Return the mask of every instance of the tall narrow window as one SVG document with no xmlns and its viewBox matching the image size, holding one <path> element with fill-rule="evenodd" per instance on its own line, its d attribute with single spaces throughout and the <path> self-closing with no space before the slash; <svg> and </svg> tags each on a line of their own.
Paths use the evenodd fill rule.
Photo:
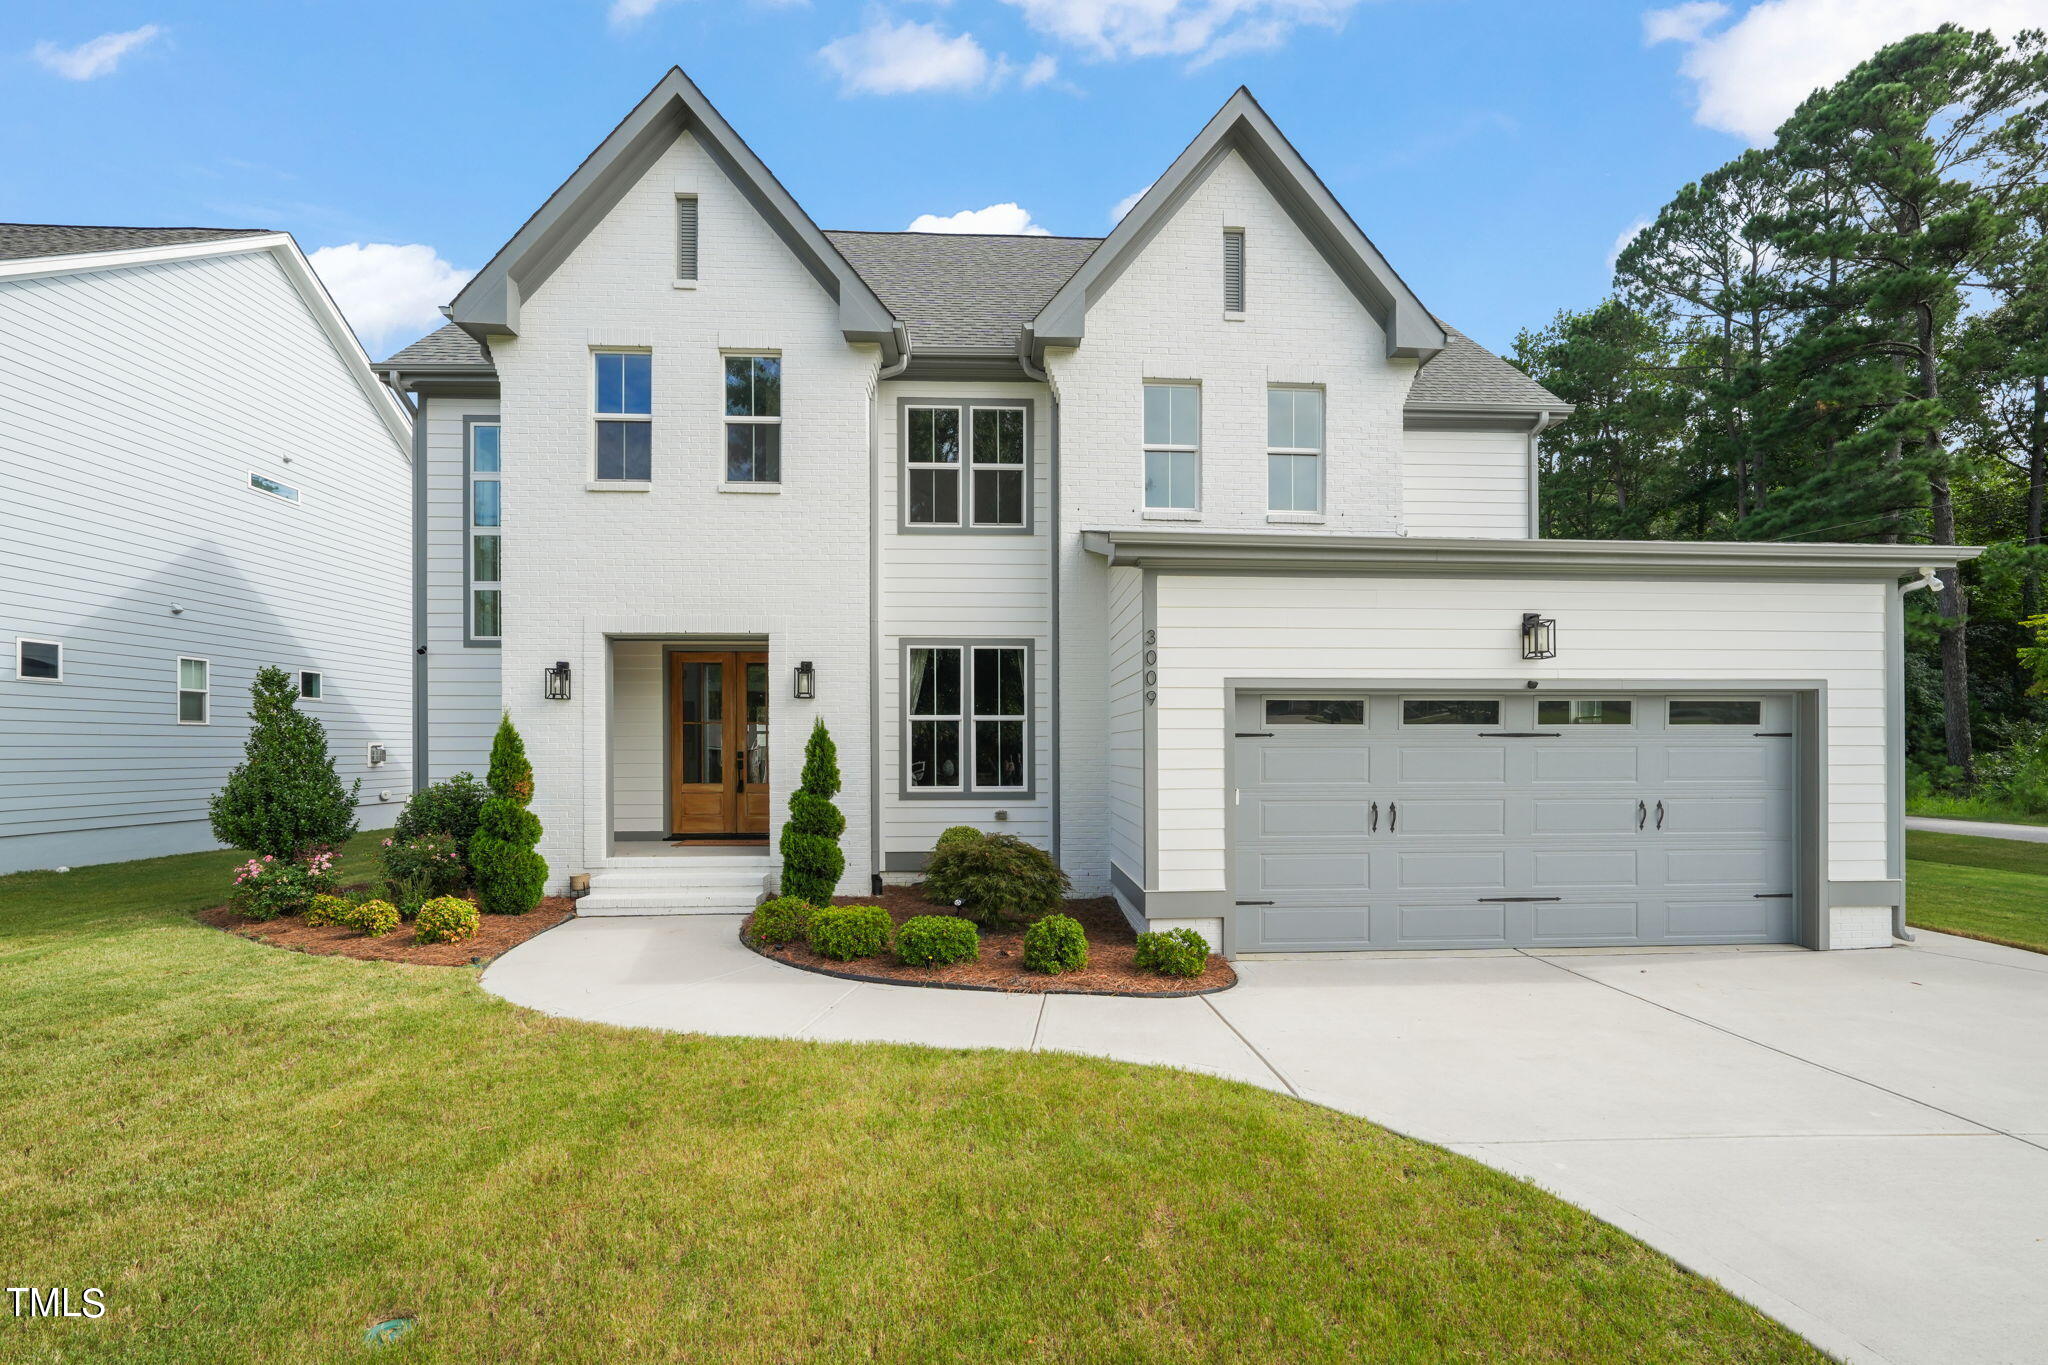
<svg viewBox="0 0 2048 1365">
<path fill-rule="evenodd" d="M 729 355 L 724 358 L 726 481 L 773 483 L 780 481 L 781 387 L 781 358 L 774 356 Z"/>
<path fill-rule="evenodd" d="M 911 406 L 904 408 L 905 469 L 904 522 L 910 527 L 1012 530 L 1029 529 L 1029 446 L 1027 412 L 1024 406 L 989 403 L 957 407 Z"/>
<path fill-rule="evenodd" d="M 1245 253 L 1245 232 L 1241 229 L 1225 229 L 1223 235 L 1224 310 L 1229 313 L 1243 313 L 1246 309 Z"/>
<path fill-rule="evenodd" d="M 973 409 L 969 453 L 972 490 L 971 524 L 977 527 L 1017 528 L 1026 525 L 1026 495 L 1024 435 L 1026 418 L 1022 407 L 980 407 Z"/>
<path fill-rule="evenodd" d="M 974 647 L 973 651 L 974 788 L 978 791 L 1021 790 L 1026 786 L 1026 650 L 1021 647 Z"/>
<path fill-rule="evenodd" d="M 495 423 L 472 423 L 469 428 L 469 486 L 467 568 L 468 580 L 468 633 L 471 640 L 499 640 L 502 635 L 502 536 L 501 427 Z"/>
<path fill-rule="evenodd" d="M 961 761 L 962 719 L 961 651 L 958 647 L 911 648 L 908 652 L 907 719 L 907 784 L 913 791 L 963 790 Z"/>
<path fill-rule="evenodd" d="M 909 793 L 1016 793 L 1030 790 L 1030 723 L 1031 673 L 1029 645 L 1018 643 L 915 645 L 905 651 L 904 789 Z"/>
<path fill-rule="evenodd" d="M 597 352 L 594 357 L 594 405 L 596 432 L 596 478 L 601 481 L 645 481 L 651 479 L 651 355 L 644 352 Z"/>
<path fill-rule="evenodd" d="M 1196 386 L 1184 384 L 1146 384 L 1143 389 L 1144 421 L 1145 507 L 1163 509 L 1194 509 L 1199 507 L 1200 394 Z"/>
<path fill-rule="evenodd" d="M 1268 442 L 1269 510 L 1279 512 L 1319 512 L 1322 507 L 1322 463 L 1324 432 L 1324 397 L 1321 389 L 1269 387 Z"/>
<path fill-rule="evenodd" d="M 958 526 L 960 517 L 961 408 L 911 407 L 906 410 L 906 434 L 907 522 L 913 526 Z"/>
<path fill-rule="evenodd" d="M 698 277 L 699 247 L 699 224 L 698 201 L 696 195 L 678 195 L 676 201 L 677 229 L 677 257 L 676 278 L 680 281 L 696 281 Z"/>
<path fill-rule="evenodd" d="M 210 663 L 203 659 L 182 657 L 177 660 L 177 719 L 180 724 L 208 724 L 210 719 Z"/>
</svg>

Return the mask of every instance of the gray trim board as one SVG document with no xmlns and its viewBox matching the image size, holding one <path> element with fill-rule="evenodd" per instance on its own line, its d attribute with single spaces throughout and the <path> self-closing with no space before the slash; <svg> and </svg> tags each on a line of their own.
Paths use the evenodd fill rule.
<svg viewBox="0 0 2048 1365">
<path fill-rule="evenodd" d="M 1053 728 L 1048 747 L 1047 793 L 1049 798 L 1050 850 L 1055 865 L 1060 861 L 1062 842 L 1061 811 L 1062 800 L 1060 755 L 1065 722 L 1061 710 L 1061 604 L 1063 585 L 1060 572 L 1060 403 L 1056 392 L 1048 383 L 1048 534 L 1047 538 L 1049 606 L 1048 634 L 1049 712 Z"/>
<path fill-rule="evenodd" d="M 1527 433 L 1533 419 L 1555 415 L 1555 410 L 1534 409 L 1518 406 L 1496 408 L 1475 408 L 1448 410 L 1410 407 L 1403 409 L 1403 430 L 1475 431 L 1485 430 Z"/>
<path fill-rule="evenodd" d="M 1896 906 L 1902 902 L 1904 883 L 1900 878 L 1856 881 L 1827 881 L 1827 904 L 1829 908 L 1844 907 Z"/>
<path fill-rule="evenodd" d="M 416 404 L 413 426 L 413 538 L 413 696 L 412 701 L 413 735 L 412 789 L 416 792 L 428 785 L 430 734 L 430 696 L 427 628 L 428 616 L 427 605 L 428 551 L 426 521 L 427 493 L 427 423 L 426 399 L 423 395 Z"/>
<path fill-rule="evenodd" d="M 1000 637 L 908 637 L 898 640 L 898 720 L 899 726 L 897 798 L 915 801 L 1036 801 L 1038 723 L 1036 718 L 1037 676 L 1037 647 L 1031 639 Z M 1022 648 L 1025 652 L 1026 701 L 1024 755 L 1027 779 L 1023 788 L 980 789 L 972 785 L 972 650 L 976 648 Z M 916 648 L 957 648 L 962 650 L 961 690 L 961 760 L 963 784 L 958 788 L 938 790 L 912 789 L 909 783 L 911 737 L 909 652 Z"/>
<path fill-rule="evenodd" d="M 922 851 L 891 851 L 881 855 L 880 869 L 885 872 L 922 872 L 928 864 L 931 853 Z"/>
<path fill-rule="evenodd" d="M 1035 487 L 1036 460 L 1034 454 L 1036 401 L 1031 397 L 986 398 L 898 397 L 896 414 L 895 473 L 897 488 L 897 533 L 908 535 L 975 535 L 1028 536 L 1036 532 Z M 970 526 L 972 489 L 971 436 L 972 414 L 977 409 L 1020 410 L 1023 414 L 1023 454 L 1024 522 L 1020 525 Z M 955 408 L 961 413 L 959 474 L 960 525 L 911 524 L 908 519 L 909 479 L 907 412 L 912 408 Z"/>
<path fill-rule="evenodd" d="M 1141 917 L 1146 916 L 1147 894 L 1139 878 L 1134 878 L 1121 865 L 1112 859 L 1110 863 L 1110 880 L 1113 892 L 1125 900 L 1131 909 Z"/>
</svg>

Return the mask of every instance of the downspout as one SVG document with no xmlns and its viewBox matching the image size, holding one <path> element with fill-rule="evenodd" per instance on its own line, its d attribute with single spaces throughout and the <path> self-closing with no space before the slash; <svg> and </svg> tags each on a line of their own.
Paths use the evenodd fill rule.
<svg viewBox="0 0 2048 1365">
<path fill-rule="evenodd" d="M 1913 592 L 1924 589 L 1939 592 L 1944 585 L 1937 576 L 1935 568 L 1922 566 L 1919 577 L 1899 586 L 1898 591 L 1902 599 Z M 1893 906 L 1892 935 L 1894 939 L 1909 942 L 1916 941 L 1906 927 L 1906 908 L 1902 889 L 1898 905 Z M 1905 740 L 1904 729 L 1903 696 L 1901 691 L 1901 712 L 1896 721 L 1896 729 L 1892 737 L 1903 756 Z M 1903 833 L 1899 841 L 1903 846 Z"/>
<path fill-rule="evenodd" d="M 1540 539 L 1540 436 L 1552 423 L 1552 413 L 1547 409 L 1539 412 L 1527 436 L 1528 475 L 1527 492 L 1527 534 L 1530 539 Z"/>
<path fill-rule="evenodd" d="M 879 898 L 883 889 L 884 864 L 881 805 L 886 785 L 885 760 L 880 747 L 881 722 L 878 686 L 882 673 L 881 661 L 882 637 L 880 602 L 880 541 L 883 510 L 880 504 L 880 453 L 881 382 L 900 376 L 911 362 L 912 354 L 906 326 L 898 320 L 893 327 L 899 349 L 898 362 L 878 368 L 871 399 L 870 426 L 870 519 L 869 542 L 870 644 L 870 685 L 869 730 L 871 761 L 870 816 L 871 894 Z"/>
<path fill-rule="evenodd" d="M 416 403 L 408 400 L 402 373 L 396 369 L 384 372 L 382 379 L 410 415 L 413 424 L 411 486 L 412 635 L 413 639 L 411 717 L 411 786 L 415 793 L 429 785 L 430 739 L 429 661 L 427 657 L 426 610 L 427 547 L 425 521 L 428 451 L 423 395 Z"/>
<path fill-rule="evenodd" d="M 1046 385 L 1048 393 L 1048 568 L 1049 576 L 1048 665 L 1049 710 L 1053 726 L 1046 787 L 1050 828 L 1050 854 L 1056 866 L 1060 861 L 1062 844 L 1060 762 L 1064 733 L 1061 709 L 1060 663 L 1061 582 L 1059 408 L 1058 395 L 1045 370 L 1032 362 L 1028 337 L 1020 334 L 1017 361 L 1028 378 Z"/>
</svg>

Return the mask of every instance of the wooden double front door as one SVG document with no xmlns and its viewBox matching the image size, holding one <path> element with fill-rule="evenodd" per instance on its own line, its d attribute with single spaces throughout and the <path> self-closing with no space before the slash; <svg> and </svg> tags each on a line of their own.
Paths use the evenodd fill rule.
<svg viewBox="0 0 2048 1365">
<path fill-rule="evenodd" d="M 748 839 L 765 836 L 770 823 L 768 666 L 766 653 L 738 652 L 670 652 L 667 673 L 671 835 L 694 839 Z"/>
</svg>

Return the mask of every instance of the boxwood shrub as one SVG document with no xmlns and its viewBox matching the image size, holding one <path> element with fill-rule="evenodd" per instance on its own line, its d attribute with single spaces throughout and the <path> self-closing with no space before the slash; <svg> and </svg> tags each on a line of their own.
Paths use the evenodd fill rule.
<svg viewBox="0 0 2048 1365">
<path fill-rule="evenodd" d="M 1049 974 L 1080 970 L 1089 961 L 1084 929 L 1076 919 L 1063 914 L 1051 914 L 1030 925 L 1023 937 L 1022 960 L 1027 970 Z"/>
<path fill-rule="evenodd" d="M 1134 963 L 1138 968 L 1157 972 L 1166 976 L 1199 977 L 1205 969 L 1209 950 L 1206 940 L 1195 930 L 1186 927 L 1161 931 L 1140 933 L 1136 940 Z"/>
<path fill-rule="evenodd" d="M 381 937 L 392 932 L 399 926 L 401 919 L 398 909 L 389 902 L 381 899 L 369 899 L 350 905 L 340 920 L 344 925 L 368 937 Z"/>
<path fill-rule="evenodd" d="M 893 928 L 893 922 L 885 909 L 875 906 L 820 907 L 811 914 L 805 936 L 810 947 L 821 956 L 841 961 L 879 955 L 887 947 Z"/>
<path fill-rule="evenodd" d="M 983 835 L 973 839 L 939 840 L 927 867 L 923 887 L 924 896 L 935 902 L 956 904 L 965 915 L 984 925 L 1006 920 L 1026 919 L 1060 910 L 1069 889 L 1069 879 L 1045 851 L 1013 835 Z"/>
<path fill-rule="evenodd" d="M 477 931 L 480 921 L 479 912 L 472 902 L 458 897 L 444 895 L 426 901 L 417 912 L 414 931 L 416 942 L 427 943 L 454 942 L 469 938 Z"/>
<path fill-rule="evenodd" d="M 979 932 L 970 921 L 959 917 L 943 915 L 923 915 L 908 919 L 895 931 L 894 954 L 904 966 L 927 967 L 972 961 L 980 955 Z"/>
<path fill-rule="evenodd" d="M 809 902 L 795 896 L 780 896 L 764 902 L 755 909 L 749 926 L 752 939 L 759 944 L 778 945 L 791 943 L 805 938 L 808 926 L 815 909 Z"/>
</svg>

